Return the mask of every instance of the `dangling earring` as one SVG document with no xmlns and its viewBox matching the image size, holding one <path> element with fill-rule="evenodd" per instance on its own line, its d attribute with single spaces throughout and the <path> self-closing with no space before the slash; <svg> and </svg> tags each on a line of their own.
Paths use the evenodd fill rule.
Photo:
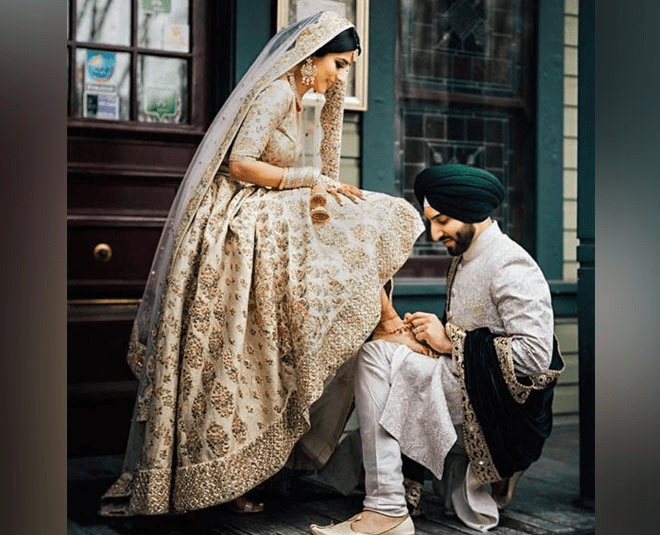
<svg viewBox="0 0 660 535">
<path fill-rule="evenodd" d="M 302 79 L 302 83 L 308 86 L 312 86 L 314 82 L 317 71 L 317 67 L 313 63 L 312 57 L 308 57 L 304 62 L 301 67 L 300 71 Z"/>
</svg>

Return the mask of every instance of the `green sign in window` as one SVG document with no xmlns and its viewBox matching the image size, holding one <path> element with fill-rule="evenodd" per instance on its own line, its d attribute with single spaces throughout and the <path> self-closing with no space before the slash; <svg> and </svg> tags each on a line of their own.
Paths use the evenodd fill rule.
<svg viewBox="0 0 660 535">
<path fill-rule="evenodd" d="M 171 13 L 171 0 L 143 0 L 143 8 L 145 12 L 152 13 Z"/>
<path fill-rule="evenodd" d="M 157 117 L 160 122 L 166 117 L 176 118 L 180 113 L 180 98 L 179 93 L 176 88 L 155 88 L 149 87 L 145 89 L 145 110 L 147 114 Z"/>
</svg>

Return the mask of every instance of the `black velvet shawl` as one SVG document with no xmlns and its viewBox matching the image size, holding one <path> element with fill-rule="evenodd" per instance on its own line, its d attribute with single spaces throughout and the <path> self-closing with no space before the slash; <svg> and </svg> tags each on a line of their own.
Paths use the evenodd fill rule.
<svg viewBox="0 0 660 535">
<path fill-rule="evenodd" d="M 543 445 L 552 430 L 552 403 L 555 380 L 541 390 L 532 390 L 524 403 L 519 403 L 511 396 L 501 370 L 496 350 L 493 341 L 497 337 L 486 328 L 466 332 L 463 361 L 465 385 L 471 405 L 484 435 L 494 464 L 502 479 L 511 476 L 514 472 L 526 469 L 529 465 L 540 457 Z M 553 346 L 553 353 L 550 370 L 561 370 L 563 364 L 555 338 Z M 520 382 L 524 384 L 524 379 L 518 378 Z"/>
</svg>

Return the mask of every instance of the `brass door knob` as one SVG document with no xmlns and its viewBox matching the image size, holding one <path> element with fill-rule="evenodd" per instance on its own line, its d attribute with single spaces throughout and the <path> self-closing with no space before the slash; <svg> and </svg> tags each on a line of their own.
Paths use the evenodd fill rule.
<svg viewBox="0 0 660 535">
<path fill-rule="evenodd" d="M 107 262 L 111 259 L 112 255 L 112 251 L 111 247 L 107 244 L 103 243 L 100 243 L 95 246 L 93 254 L 94 254 L 94 258 L 98 261 L 103 263 Z"/>
</svg>

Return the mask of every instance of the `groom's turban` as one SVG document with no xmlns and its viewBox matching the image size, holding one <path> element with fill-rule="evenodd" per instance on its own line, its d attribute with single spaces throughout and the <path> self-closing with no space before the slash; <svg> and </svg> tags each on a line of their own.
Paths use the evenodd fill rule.
<svg viewBox="0 0 660 535">
<path fill-rule="evenodd" d="M 430 167 L 417 174 L 414 185 L 414 193 L 421 206 L 425 205 L 425 199 L 431 207 L 445 215 L 466 223 L 472 223 L 484 220 L 500 205 L 506 195 L 499 179 L 489 172 L 479 168 L 457 164 L 445 164 Z"/>
</svg>

